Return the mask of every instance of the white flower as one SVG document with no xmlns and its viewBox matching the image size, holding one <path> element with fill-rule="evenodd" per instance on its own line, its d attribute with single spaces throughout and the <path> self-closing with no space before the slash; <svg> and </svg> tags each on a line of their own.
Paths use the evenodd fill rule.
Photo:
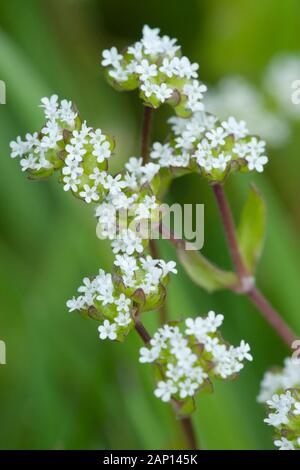
<svg viewBox="0 0 300 470">
<path fill-rule="evenodd" d="M 104 141 L 100 143 L 94 143 L 94 147 L 92 153 L 93 155 L 97 157 L 97 161 L 98 163 L 102 163 L 105 159 L 108 159 L 111 155 L 110 144 L 107 140 Z"/>
<path fill-rule="evenodd" d="M 143 163 L 142 158 L 131 157 L 127 163 L 125 165 L 126 169 L 131 173 L 138 175 L 141 173 L 141 168 Z"/>
<path fill-rule="evenodd" d="M 214 148 L 219 146 L 220 145 L 224 145 L 225 143 L 225 138 L 227 137 L 228 133 L 221 127 L 217 127 L 216 129 L 212 129 L 205 134 L 207 138 L 210 142 L 210 145 Z"/>
<path fill-rule="evenodd" d="M 159 165 L 167 167 L 171 165 L 173 150 L 168 143 L 166 144 L 162 144 L 158 142 L 155 142 L 150 153 L 150 157 L 153 159 L 158 160 Z"/>
<path fill-rule="evenodd" d="M 160 170 L 160 166 L 151 162 L 149 163 L 148 163 L 144 166 L 141 167 L 141 171 L 143 174 L 143 176 L 141 178 L 141 184 L 143 184 L 146 182 L 150 182 L 153 178 L 159 171 Z"/>
<path fill-rule="evenodd" d="M 248 167 L 250 171 L 255 170 L 260 173 L 263 172 L 263 168 L 264 166 L 268 161 L 268 157 L 264 156 L 254 155 L 256 154 L 246 155 L 246 159 L 248 163 Z"/>
<path fill-rule="evenodd" d="M 119 313 L 119 314 L 115 319 L 116 323 L 120 326 L 125 327 L 129 325 L 132 321 L 132 319 L 129 313 L 130 312 L 122 312 L 124 313 Z"/>
<path fill-rule="evenodd" d="M 111 65 L 114 67 L 117 67 L 122 59 L 124 57 L 120 54 L 119 54 L 115 46 L 110 49 L 107 49 L 102 52 L 103 59 L 101 63 L 104 67 Z"/>
<path fill-rule="evenodd" d="M 247 143 L 245 142 L 241 142 L 243 143 L 236 142 L 232 150 L 233 152 L 233 153 L 237 154 L 240 158 L 245 158 L 245 157 L 249 152 L 249 148 Z"/>
<path fill-rule="evenodd" d="M 141 89 L 144 93 L 147 98 L 148 98 L 154 94 L 156 93 L 157 85 L 149 81 L 145 81 L 141 86 Z"/>
<path fill-rule="evenodd" d="M 229 117 L 227 121 L 222 121 L 222 126 L 228 134 L 233 134 L 236 139 L 240 139 L 244 137 L 249 133 L 248 129 L 247 129 L 245 121 L 241 120 L 240 122 L 237 122 L 235 118 L 231 116 L 232 117 Z"/>
<path fill-rule="evenodd" d="M 258 154 L 259 155 L 263 154 L 265 151 L 266 142 L 262 140 L 258 140 L 256 137 L 252 137 L 251 141 L 247 144 L 249 150 L 251 154 L 256 155 Z"/>
<path fill-rule="evenodd" d="M 65 184 L 64 185 L 63 187 L 64 191 L 67 191 L 71 189 L 73 192 L 77 192 L 80 181 L 77 176 L 78 175 L 73 174 L 69 176 L 64 176 L 63 180 Z"/>
<path fill-rule="evenodd" d="M 177 64 L 177 71 L 180 77 L 186 77 L 187 79 L 196 78 L 198 77 L 197 71 L 199 67 L 200 66 L 196 63 L 192 64 L 191 63 L 187 57 L 184 56 L 179 59 L 175 56 L 174 60 Z M 178 59 L 178 63 L 177 61 L 176 59 Z"/>
<path fill-rule="evenodd" d="M 188 396 L 192 396 L 195 395 L 195 391 L 196 391 L 198 387 L 198 383 L 194 382 L 189 378 L 188 378 L 184 381 L 179 383 L 179 392 L 180 398 L 184 399 L 185 398 Z"/>
<path fill-rule="evenodd" d="M 287 439 L 283 437 L 279 440 L 275 440 L 274 443 L 276 447 L 279 447 L 279 450 L 295 450 L 293 443 Z"/>
<path fill-rule="evenodd" d="M 136 42 L 133 46 L 129 46 L 127 51 L 129 55 L 130 54 L 133 55 L 136 60 L 141 60 L 143 56 L 143 44 L 140 42 Z"/>
<path fill-rule="evenodd" d="M 158 382 L 158 385 L 154 392 L 155 396 L 159 398 L 164 402 L 166 402 L 170 401 L 172 395 L 176 393 L 177 392 L 177 388 L 171 380 L 167 380 L 169 381 L 162 381 Z"/>
<path fill-rule="evenodd" d="M 172 88 L 168 87 L 165 83 L 160 84 L 162 85 L 156 85 L 154 88 L 154 94 L 155 94 L 157 99 L 163 103 L 164 102 L 172 96 L 173 92 Z"/>
<path fill-rule="evenodd" d="M 93 169 L 93 173 L 89 175 L 89 179 L 94 180 L 94 185 L 97 186 L 100 184 L 103 185 L 103 184 L 106 180 L 107 176 L 107 173 L 104 171 L 100 171 L 98 167 L 96 167 Z"/>
<path fill-rule="evenodd" d="M 144 363 L 151 363 L 155 361 L 159 356 L 160 350 L 160 348 L 155 346 L 151 348 L 143 347 L 140 350 L 140 355 L 139 362 Z"/>
<path fill-rule="evenodd" d="M 27 158 L 23 158 L 20 162 L 21 168 L 22 166 L 22 171 L 25 171 L 29 169 L 36 169 L 37 167 L 37 156 L 36 156 L 33 154 L 29 154 L 29 155 Z"/>
<path fill-rule="evenodd" d="M 159 265 L 162 269 L 162 275 L 163 277 L 170 273 L 177 274 L 176 264 L 177 263 L 173 261 L 165 262 L 164 260 L 160 260 L 159 263 Z"/>
<path fill-rule="evenodd" d="M 117 307 L 117 311 L 120 312 L 126 313 L 129 312 L 129 307 L 131 304 L 131 300 L 128 298 L 122 293 L 119 298 L 115 299 L 115 302 L 114 302 Z"/>
<path fill-rule="evenodd" d="M 140 64 L 136 67 L 136 72 L 140 75 L 140 79 L 143 81 L 145 81 L 151 78 L 151 77 L 155 77 L 157 74 L 157 66 L 154 64 L 150 64 L 148 60 L 147 59 L 143 59 Z"/>
<path fill-rule="evenodd" d="M 229 154 L 226 155 L 224 152 L 221 152 L 216 158 L 212 158 L 211 162 L 212 162 L 213 167 L 220 170 L 221 171 L 225 171 L 227 164 L 231 159 L 231 155 Z"/>
<path fill-rule="evenodd" d="M 12 151 L 11 154 L 11 158 L 21 157 L 27 153 L 29 149 L 28 144 L 27 142 L 22 141 L 21 137 L 19 135 L 16 140 L 11 142 L 10 145 Z"/>
<path fill-rule="evenodd" d="M 113 79 L 117 81 L 124 82 L 128 80 L 128 71 L 120 66 L 110 70 L 109 73 L 109 74 Z"/>
<path fill-rule="evenodd" d="M 51 119 L 55 118 L 57 113 L 58 105 L 58 96 L 54 94 L 49 98 L 45 97 L 41 99 L 41 103 L 40 108 L 41 106 L 44 110 L 44 111 L 46 118 Z"/>
<path fill-rule="evenodd" d="M 294 405 L 294 409 L 293 413 L 296 415 L 300 415 L 300 402 L 296 402 Z"/>
<path fill-rule="evenodd" d="M 84 190 L 85 191 L 82 191 L 78 194 L 84 199 L 86 203 L 90 203 L 93 201 L 98 201 L 99 199 L 99 194 L 97 193 L 97 189 L 93 186 L 94 187 L 90 187 L 90 186 L 86 184 L 83 186 Z"/>
<path fill-rule="evenodd" d="M 253 358 L 251 354 L 249 354 L 250 350 L 250 345 L 243 340 L 242 340 L 239 347 L 237 348 L 236 349 L 237 358 L 241 361 L 245 359 L 252 362 Z"/>
<path fill-rule="evenodd" d="M 100 325 L 98 328 L 99 334 L 99 338 L 102 340 L 107 339 L 114 340 L 118 337 L 117 336 L 116 332 L 117 326 L 115 323 L 111 323 L 107 320 L 104 320 L 103 325 Z"/>
<path fill-rule="evenodd" d="M 103 184 L 104 188 L 109 190 L 109 195 L 114 196 L 120 193 L 127 185 L 127 184 L 122 178 L 121 174 L 119 174 L 114 177 L 108 174 L 103 182 Z"/>
<path fill-rule="evenodd" d="M 142 241 L 138 235 L 134 232 L 129 229 L 127 230 L 122 230 L 117 239 L 113 240 L 112 244 L 113 252 L 116 254 L 120 252 L 126 253 L 131 256 L 134 252 L 142 253 L 144 249 L 143 246 Z"/>
<path fill-rule="evenodd" d="M 169 59 L 170 58 L 164 58 L 162 64 L 159 69 L 159 70 L 170 78 L 175 75 L 176 75 L 177 71 L 177 66 L 176 61 L 174 64 L 174 61 Z"/>
<path fill-rule="evenodd" d="M 73 298 L 67 301 L 66 304 L 69 310 L 69 312 L 73 312 L 73 311 L 82 309 L 84 304 L 84 298 L 83 296 L 79 296 L 78 298 L 73 297 Z"/>
</svg>

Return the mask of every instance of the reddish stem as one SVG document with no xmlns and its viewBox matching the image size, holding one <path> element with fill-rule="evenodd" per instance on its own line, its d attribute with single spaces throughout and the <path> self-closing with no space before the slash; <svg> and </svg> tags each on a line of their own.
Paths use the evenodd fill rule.
<svg viewBox="0 0 300 470">
<path fill-rule="evenodd" d="M 240 251 L 236 235 L 236 231 L 231 210 L 229 205 L 222 184 L 216 183 L 212 185 L 225 231 L 232 259 L 238 277 L 240 282 L 241 290 L 256 306 L 268 322 L 278 334 L 286 343 L 290 348 L 296 337 L 292 331 L 276 310 L 271 305 L 259 290 L 255 287 L 254 282 L 247 282 L 251 276 L 250 276 L 246 267 Z"/>
</svg>

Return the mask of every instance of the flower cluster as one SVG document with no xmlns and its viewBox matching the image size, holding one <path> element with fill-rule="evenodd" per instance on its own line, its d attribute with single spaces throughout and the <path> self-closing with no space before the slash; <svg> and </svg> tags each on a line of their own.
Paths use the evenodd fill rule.
<svg viewBox="0 0 300 470">
<path fill-rule="evenodd" d="M 158 366 L 160 378 L 154 393 L 159 398 L 165 402 L 172 400 L 181 402 L 193 397 L 203 388 L 211 384 L 211 380 L 215 378 L 227 379 L 235 376 L 244 366 L 243 362 L 245 359 L 251 361 L 250 346 L 242 340 L 239 347 L 229 346 L 221 337 L 218 331 L 223 322 L 224 316 L 210 311 L 206 317 L 189 318 L 185 320 L 185 325 L 183 333 L 178 325 L 165 325 L 157 331 L 151 340 L 149 347 L 142 347 L 140 351 L 140 363 L 154 363 Z"/>
<path fill-rule="evenodd" d="M 79 296 L 66 301 L 69 311 L 79 310 L 84 316 L 88 316 L 102 322 L 98 329 L 100 339 L 107 339 L 122 341 L 134 325 L 134 311 L 137 306 L 139 312 L 157 309 L 161 306 L 165 299 L 165 287 L 169 280 L 169 276 L 171 272 L 176 274 L 176 263 L 172 261 L 156 260 L 149 255 L 145 257 L 139 256 L 130 256 L 124 252 L 121 254 L 117 254 L 114 263 L 114 274 L 107 273 L 100 269 L 98 275 L 91 279 L 86 276 L 83 280 L 83 284 L 78 288 Z"/>
<path fill-rule="evenodd" d="M 191 118 L 185 119 L 178 117 L 171 117 L 172 132 L 169 142 L 162 144 L 158 142 L 154 143 L 150 157 L 162 167 L 179 167 L 198 171 L 211 181 L 223 181 L 230 172 L 239 170 L 244 172 L 256 170 L 261 173 L 268 159 L 265 155 L 265 142 L 254 136 L 249 135 L 245 121 L 238 122 L 234 117 L 230 117 L 226 120 L 221 122 L 212 115 L 202 112 L 195 113 Z"/>
<path fill-rule="evenodd" d="M 101 200 L 110 186 L 110 177 L 105 171 L 114 146 L 114 141 L 99 129 L 95 130 L 87 126 L 86 122 L 82 121 L 71 101 L 63 100 L 59 102 L 57 94 L 47 98 L 42 98 L 41 103 L 46 119 L 46 123 L 39 133 L 27 134 L 24 141 L 19 136 L 16 141 L 11 143 L 11 158 L 20 157 L 20 163 L 23 171 L 27 171 L 31 178 L 43 178 L 52 174 L 55 170 L 59 170 L 61 182 L 65 191 L 71 190 L 76 196 L 88 203 Z"/>
<path fill-rule="evenodd" d="M 107 77 L 110 83 L 118 90 L 128 90 L 139 89 L 140 95 L 146 105 L 155 108 L 166 102 L 173 106 L 178 115 L 185 116 L 204 109 L 202 101 L 203 95 L 207 87 L 198 81 L 198 64 L 192 63 L 186 56 L 182 56 L 181 49 L 177 44 L 177 40 L 164 35 L 160 37 L 158 28 L 151 29 L 146 24 L 143 28 L 141 40 L 128 47 L 122 55 L 115 47 L 103 51 L 102 65 L 107 68 Z"/>
<path fill-rule="evenodd" d="M 266 402 L 270 411 L 268 417 L 263 421 L 275 428 L 276 434 L 274 440 L 274 445 L 280 449 L 278 450 L 300 450 L 300 389 L 291 389 L 279 395 L 277 394 L 273 395 L 271 399 Z"/>
<path fill-rule="evenodd" d="M 258 397 L 258 401 L 264 403 L 268 406 L 269 412 L 268 416 L 264 421 L 269 425 L 275 428 L 274 444 L 281 450 L 300 450 L 300 362 L 298 359 L 286 358 L 283 369 L 277 369 L 273 371 L 267 371 L 262 381 L 260 393 Z"/>
</svg>

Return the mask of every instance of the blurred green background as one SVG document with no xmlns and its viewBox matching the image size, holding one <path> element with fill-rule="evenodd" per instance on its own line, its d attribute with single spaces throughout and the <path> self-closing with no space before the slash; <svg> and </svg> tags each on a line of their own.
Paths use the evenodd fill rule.
<svg viewBox="0 0 300 470">
<path fill-rule="evenodd" d="M 151 449 L 184 447 L 184 441 L 170 409 L 153 396 L 153 383 L 149 367 L 137 363 L 140 340 L 133 332 L 122 345 L 98 341 L 97 324 L 67 312 L 65 301 L 72 296 L 84 275 L 95 273 L 100 266 L 109 270 L 112 260 L 108 245 L 96 238 L 92 210 L 65 193 L 53 178 L 46 182 L 31 183 L 23 176 L 17 163 L 9 158 L 9 142 L 17 136 L 42 126 L 42 114 L 38 106 L 41 97 L 53 93 L 74 100 L 88 122 L 114 135 L 118 142 L 114 168 L 118 169 L 129 156 L 138 154 L 142 109 L 136 93 L 118 94 L 105 83 L 100 66 L 100 51 L 115 44 L 122 47 L 138 39 L 144 23 L 161 28 L 163 33 L 178 38 L 185 54 L 200 64 L 200 77 L 205 82 L 214 83 L 227 74 L 239 73 L 256 83 L 272 55 L 279 51 L 299 49 L 300 4 L 298 0 L 247 0 L 191 0 L 187 2 L 172 0 L 47 0 L 11 0 L 0 2 L 0 78 L 7 84 L 7 105 L 0 105 L 0 310 L 0 338 L 7 344 L 7 365 L 0 366 L 0 448 L 5 449 Z M 242 337 L 251 344 L 255 361 L 245 368 L 236 382 L 217 383 L 214 395 L 198 398 L 198 409 L 193 418 L 201 444 L 205 449 L 272 449 L 272 431 L 263 422 L 264 410 L 255 400 L 264 370 L 275 364 L 280 364 L 289 351 L 245 298 L 225 292 L 209 295 L 192 284 L 181 269 L 170 285 L 168 304 L 172 317 L 201 314 L 212 308 L 225 314 L 224 336 L 236 344 Z M 236 215 L 240 210 L 250 181 L 254 179 L 265 195 L 268 205 L 268 228 L 266 246 L 258 273 L 261 287 L 300 336 L 299 291 L 300 269 L 299 156 L 299 133 L 296 128 L 287 149 L 270 152 L 271 163 L 263 175 L 233 178 L 227 187 Z M 176 181 L 169 196 L 173 201 L 205 203 L 205 253 L 225 266 L 230 265 L 214 201 L 206 183 L 188 177 Z M 169 111 L 163 108 L 155 116 L 154 138 L 163 138 L 166 129 L 164 121 Z M 163 242 L 160 247 L 167 259 L 176 255 Z M 158 324 L 150 313 L 144 320 L 151 330 Z"/>
</svg>

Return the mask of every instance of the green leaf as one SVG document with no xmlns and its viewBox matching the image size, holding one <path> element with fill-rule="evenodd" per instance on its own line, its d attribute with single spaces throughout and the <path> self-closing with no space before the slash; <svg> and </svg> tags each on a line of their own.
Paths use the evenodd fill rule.
<svg viewBox="0 0 300 470">
<path fill-rule="evenodd" d="M 265 236 L 266 218 L 266 208 L 264 200 L 256 187 L 252 185 L 241 216 L 240 223 L 237 230 L 238 241 L 241 253 L 245 263 L 250 273 L 254 273 L 258 261 L 262 251 Z"/>
<path fill-rule="evenodd" d="M 220 289 L 229 288 L 239 283 L 238 280 L 234 272 L 226 271 L 219 268 L 204 257 L 199 251 L 178 249 L 177 251 L 179 259 L 181 263 L 192 280 L 203 288 L 210 292 Z"/>
</svg>

